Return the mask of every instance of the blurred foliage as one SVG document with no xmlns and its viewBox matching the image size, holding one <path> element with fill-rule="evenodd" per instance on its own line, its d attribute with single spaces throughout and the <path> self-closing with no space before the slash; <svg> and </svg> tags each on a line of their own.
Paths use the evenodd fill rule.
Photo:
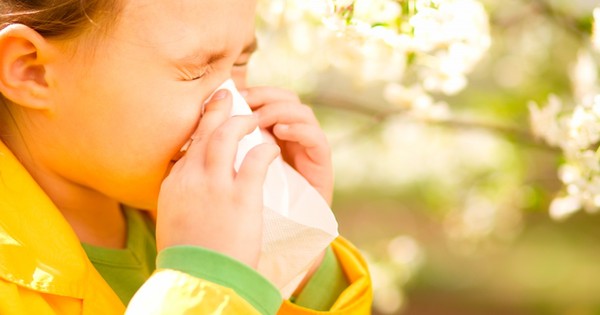
<svg viewBox="0 0 600 315">
<path fill-rule="evenodd" d="M 562 223 L 551 220 L 547 208 L 561 187 L 556 168 L 562 160 L 560 152 L 535 139 L 529 130 L 528 101 L 545 103 L 551 93 L 566 99 L 573 99 L 571 71 L 580 49 L 590 46 L 589 37 L 592 27 L 592 11 L 600 2 L 588 0 L 483 0 L 489 18 L 491 47 L 468 76 L 469 85 L 454 95 L 431 92 L 434 99 L 448 104 L 452 114 L 450 119 L 422 119 L 391 103 L 384 97 L 387 83 L 380 80 L 359 80 L 319 59 L 336 48 L 314 39 L 325 36 L 309 28 L 289 32 L 289 23 L 308 18 L 290 1 L 273 14 L 262 0 L 259 33 L 261 50 L 251 64 L 254 83 L 286 86 L 301 92 L 304 101 L 313 105 L 332 144 L 337 181 L 334 208 L 340 224 L 340 231 L 363 251 L 369 259 L 375 283 L 376 298 L 374 313 L 384 314 L 600 314 L 600 282 L 593 280 L 600 278 L 600 217 L 580 212 Z M 321 22 L 312 15 L 311 26 Z M 293 47 L 302 41 L 307 47 Z"/>
</svg>

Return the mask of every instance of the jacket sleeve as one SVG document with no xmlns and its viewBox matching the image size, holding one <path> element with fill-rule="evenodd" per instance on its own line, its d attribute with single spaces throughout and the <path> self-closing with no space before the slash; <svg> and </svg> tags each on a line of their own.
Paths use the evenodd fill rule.
<svg viewBox="0 0 600 315">
<path fill-rule="evenodd" d="M 43 315 L 72 314 L 80 314 L 82 309 L 82 304 L 80 300 L 53 295 L 40 293 L 1 278 L 0 279 L 0 313 L 9 315 L 14 314 L 31 314 L 33 313 Z"/>
<path fill-rule="evenodd" d="M 136 293 L 128 305 L 126 314 L 259 314 L 264 315 L 277 313 L 282 301 L 278 290 L 267 280 L 251 268 L 227 256 L 208 250 L 191 246 L 178 246 L 163 250 L 157 257 L 157 270 Z M 198 266 L 198 261 L 202 262 L 201 267 Z"/>
<path fill-rule="evenodd" d="M 340 264 L 344 274 L 349 284 L 341 293 L 328 311 L 317 311 L 309 309 L 293 303 L 290 301 L 285 301 L 281 307 L 278 314 L 284 315 L 335 314 L 351 314 L 362 315 L 371 313 L 372 295 L 372 289 L 371 282 L 366 263 L 356 248 L 346 240 L 340 237 L 331 244 L 331 248 Z"/>
</svg>

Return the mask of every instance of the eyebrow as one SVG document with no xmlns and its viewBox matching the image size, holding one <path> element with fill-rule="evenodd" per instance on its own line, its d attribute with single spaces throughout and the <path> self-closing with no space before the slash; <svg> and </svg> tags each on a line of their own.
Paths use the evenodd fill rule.
<svg viewBox="0 0 600 315">
<path fill-rule="evenodd" d="M 208 65 L 218 61 L 226 57 L 227 55 L 226 50 L 218 51 L 207 52 L 200 50 L 189 55 L 179 58 L 175 60 L 177 64 L 190 65 Z M 251 54 L 255 52 L 258 48 L 257 40 L 255 36 L 252 41 L 243 48 L 241 54 Z"/>
</svg>

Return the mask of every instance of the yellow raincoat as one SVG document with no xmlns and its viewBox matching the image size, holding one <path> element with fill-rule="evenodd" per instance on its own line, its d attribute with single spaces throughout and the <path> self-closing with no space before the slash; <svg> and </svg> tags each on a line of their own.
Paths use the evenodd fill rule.
<svg viewBox="0 0 600 315">
<path fill-rule="evenodd" d="M 265 310 L 258 310 L 231 289 L 175 270 L 159 269 L 149 278 L 126 308 L 89 261 L 76 235 L 56 207 L 7 148 L 0 141 L 0 315 L 22 314 L 44 315 L 49 314 L 140 314 L 262 314 Z M 365 262 L 351 244 L 342 239 L 338 239 L 332 243 L 332 248 L 343 269 L 350 284 L 328 312 L 311 311 L 284 300 L 277 314 L 370 314 L 372 296 L 370 280 Z M 152 301 L 153 308 L 148 311 L 146 302 Z"/>
</svg>

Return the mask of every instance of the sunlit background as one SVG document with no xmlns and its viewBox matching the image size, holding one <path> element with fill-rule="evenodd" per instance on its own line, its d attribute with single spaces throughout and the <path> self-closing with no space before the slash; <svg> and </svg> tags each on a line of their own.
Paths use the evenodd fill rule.
<svg viewBox="0 0 600 315">
<path fill-rule="evenodd" d="M 336 194 L 333 208 L 340 224 L 340 232 L 360 248 L 369 261 L 374 284 L 374 314 L 600 314 L 600 216 L 594 214 L 600 204 L 600 166 L 597 150 L 600 133 L 600 100 L 597 80 L 600 43 L 600 32 L 593 33 L 594 13 L 600 21 L 600 0 L 590 0 L 259 0 L 258 34 L 260 50 L 250 63 L 253 83 L 283 86 L 299 92 L 306 103 L 313 105 L 332 144 L 336 174 Z"/>
</svg>

